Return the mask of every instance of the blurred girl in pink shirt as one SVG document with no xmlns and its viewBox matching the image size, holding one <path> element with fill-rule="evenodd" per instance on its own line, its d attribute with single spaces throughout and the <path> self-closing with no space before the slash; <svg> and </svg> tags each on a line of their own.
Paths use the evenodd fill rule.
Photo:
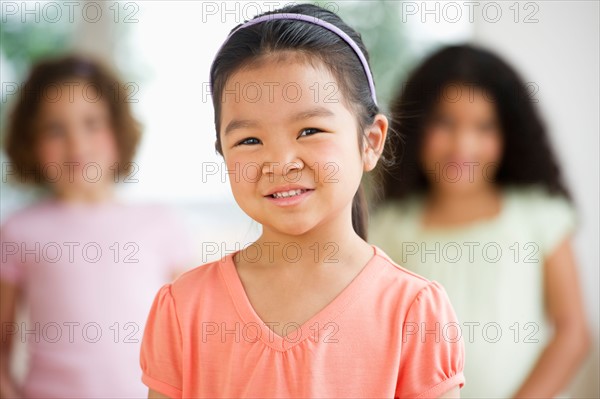
<svg viewBox="0 0 600 399">
<path fill-rule="evenodd" d="M 38 202 L 13 213 L 2 224 L 1 233 L 2 257 L 0 267 L 2 335 L 0 365 L 0 397 L 68 398 L 119 398 L 144 396 L 146 390 L 141 382 L 138 361 L 142 328 L 156 289 L 173 278 L 192 258 L 191 245 L 172 211 L 157 205 L 128 205 L 115 198 L 116 182 L 136 182 L 138 169 L 132 161 L 142 130 L 129 109 L 130 96 L 124 85 L 100 64 L 78 57 L 68 57 L 40 62 L 32 70 L 15 105 L 8 130 L 6 147 L 15 181 L 40 187 L 46 196 Z M 19 341 L 26 343 L 28 351 L 27 369 L 23 384 L 17 383 L 9 361 L 11 349 Z M 17 302 L 23 304 L 28 316 L 23 323 L 15 320 Z"/>
</svg>

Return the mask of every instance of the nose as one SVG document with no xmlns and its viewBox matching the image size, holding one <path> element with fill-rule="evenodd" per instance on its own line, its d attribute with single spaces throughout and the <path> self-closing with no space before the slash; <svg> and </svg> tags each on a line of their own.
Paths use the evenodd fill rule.
<svg viewBox="0 0 600 399">
<path fill-rule="evenodd" d="M 81 157 L 85 153 L 87 144 L 86 141 L 85 132 L 78 131 L 75 129 L 69 129 L 67 136 L 67 147 L 68 153 L 72 158 L 77 159 Z"/>
<path fill-rule="evenodd" d="M 262 164 L 262 175 L 280 175 L 285 177 L 292 173 L 297 173 L 302 170 L 305 166 L 301 156 L 292 144 L 281 143 L 280 145 L 276 145 L 272 144 L 266 152 L 265 158 Z"/>
<path fill-rule="evenodd" d="M 454 148 L 456 152 L 466 156 L 467 155 L 471 156 L 476 152 L 477 144 L 477 133 L 473 129 L 461 128 L 455 138 Z"/>
</svg>

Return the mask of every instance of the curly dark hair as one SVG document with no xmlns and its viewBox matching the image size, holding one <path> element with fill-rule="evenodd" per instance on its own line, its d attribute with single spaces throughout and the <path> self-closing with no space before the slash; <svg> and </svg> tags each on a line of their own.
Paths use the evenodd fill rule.
<svg viewBox="0 0 600 399">
<path fill-rule="evenodd" d="M 493 181 L 501 186 L 528 186 L 535 183 L 546 188 L 549 193 L 562 195 L 572 202 L 571 195 L 563 183 L 559 166 L 551 147 L 547 133 L 527 86 L 515 70 L 497 55 L 487 50 L 471 45 L 456 45 L 442 48 L 430 56 L 412 72 L 404 86 L 399 89 L 390 106 L 392 117 L 390 128 L 398 133 L 389 137 L 384 153 L 395 160 L 394 165 L 378 171 L 380 187 L 376 201 L 380 203 L 394 199 L 402 199 L 412 194 L 428 192 L 429 183 L 418 159 L 423 139 L 424 127 L 444 89 L 450 85 L 463 84 L 482 89 L 494 99 L 504 142 L 504 151 Z"/>
</svg>

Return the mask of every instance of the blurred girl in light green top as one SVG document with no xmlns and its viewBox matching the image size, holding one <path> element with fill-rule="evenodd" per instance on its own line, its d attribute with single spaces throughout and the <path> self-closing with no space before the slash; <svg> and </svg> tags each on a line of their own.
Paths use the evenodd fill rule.
<svg viewBox="0 0 600 399">
<path fill-rule="evenodd" d="M 393 135 L 386 158 L 394 160 L 394 166 L 381 173 L 379 203 L 370 222 L 370 240 L 382 248 L 399 264 L 444 286 L 456 310 L 466 347 L 465 374 L 466 382 L 460 397 L 495 398 L 522 397 L 551 397 L 562 393 L 583 359 L 590 345 L 571 240 L 579 220 L 570 195 L 564 184 L 544 126 L 529 95 L 536 85 L 527 86 L 510 66 L 489 51 L 471 46 L 454 46 L 439 50 L 415 70 L 400 90 L 391 106 Z M 423 337 L 435 334 L 441 339 L 454 339 L 458 329 L 440 325 L 436 330 L 419 331 Z"/>
</svg>

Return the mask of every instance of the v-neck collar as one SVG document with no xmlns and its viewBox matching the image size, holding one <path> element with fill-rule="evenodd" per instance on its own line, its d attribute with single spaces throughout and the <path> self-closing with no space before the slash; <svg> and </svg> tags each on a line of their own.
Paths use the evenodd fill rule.
<svg viewBox="0 0 600 399">
<path fill-rule="evenodd" d="M 234 263 L 233 258 L 241 249 L 223 257 L 219 263 L 220 269 L 235 307 L 244 324 L 244 331 L 248 330 L 253 339 L 259 340 L 268 346 L 279 351 L 285 351 L 309 338 L 313 340 L 322 340 L 332 331 L 331 324 L 359 295 L 367 289 L 366 285 L 370 282 L 376 271 L 383 269 L 377 267 L 381 251 L 376 245 L 372 245 L 373 255 L 362 269 L 346 287 L 330 302 L 322 309 L 301 325 L 297 330 L 290 333 L 289 338 L 283 337 L 274 332 L 258 315 L 251 304 L 242 283 Z M 327 331 L 321 331 L 324 327 Z M 259 333 L 261 337 L 256 337 Z"/>
</svg>

